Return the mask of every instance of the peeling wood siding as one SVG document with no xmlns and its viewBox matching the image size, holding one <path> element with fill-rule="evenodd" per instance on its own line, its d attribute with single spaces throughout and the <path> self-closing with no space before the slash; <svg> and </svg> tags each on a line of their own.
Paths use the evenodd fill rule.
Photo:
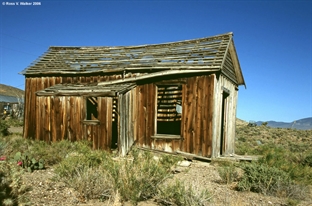
<svg viewBox="0 0 312 206">
<path fill-rule="evenodd" d="M 40 137 L 36 137 L 37 131 L 36 127 L 39 125 L 36 123 L 42 121 L 36 117 L 36 113 L 39 109 L 39 105 L 37 104 L 36 97 L 36 92 L 52 86 L 56 84 L 65 83 L 87 83 L 91 81 L 96 82 L 118 79 L 122 78 L 122 74 L 117 74 L 109 76 L 78 76 L 68 77 L 64 76 L 56 77 L 52 76 L 42 77 L 25 77 L 25 104 L 24 127 L 24 138 L 30 138 L 37 139 Z M 131 77 L 140 74 L 131 75 L 133 74 L 127 74 L 127 77 Z M 74 131 L 70 133 L 69 139 L 71 138 Z M 63 107 L 68 108 L 73 105 L 69 103 L 68 107 Z M 67 113 L 71 111 L 72 110 L 68 110 Z"/>
<path fill-rule="evenodd" d="M 36 111 L 36 122 L 36 132 L 35 139 L 49 142 L 53 142 L 63 140 L 77 141 L 82 140 L 87 140 L 92 141 L 94 149 L 104 149 L 108 151 L 111 147 L 112 131 L 112 98 L 108 97 L 99 97 L 98 99 L 99 107 L 98 105 L 99 113 L 99 120 L 98 124 L 91 124 L 87 122 L 83 122 L 86 116 L 85 103 L 85 97 L 67 97 L 63 96 L 59 97 L 49 96 L 38 96 L 36 99 L 36 105 L 39 107 Z"/>
<path fill-rule="evenodd" d="M 225 154 L 234 153 L 235 124 L 237 93 L 236 86 L 227 78 L 220 75 L 218 79 L 215 73 L 208 75 L 183 77 L 178 79 L 165 80 L 182 84 L 182 114 L 180 139 L 156 139 L 151 137 L 156 134 L 157 120 L 156 122 L 157 108 L 157 85 L 162 82 L 156 82 L 139 85 L 128 92 L 124 94 L 119 95 L 118 144 L 121 155 L 125 155 L 128 151 L 134 142 L 141 147 L 163 150 L 171 152 L 175 151 L 179 151 L 206 157 L 216 157 L 220 155 L 220 140 L 222 103 L 222 86 L 230 91 L 227 109 L 228 119 L 228 123 L 226 127 L 227 135 L 225 139 Z M 39 140 L 52 141 L 57 141 L 66 139 L 72 141 L 87 139 L 93 142 L 93 149 L 102 149 L 110 151 L 112 143 L 112 123 L 113 97 L 98 97 L 98 109 L 99 115 L 98 120 L 98 124 L 92 124 L 84 122 L 86 118 L 86 101 L 84 97 L 80 96 L 36 96 L 35 92 L 52 86 L 59 83 L 84 83 L 90 81 L 99 82 L 122 78 L 121 74 L 110 76 L 68 77 L 40 77 L 26 78 L 25 117 L 24 137 L 31 137 Z"/>
<path fill-rule="evenodd" d="M 212 157 L 219 157 L 221 153 L 221 147 L 220 142 L 221 144 L 222 109 L 222 105 L 223 91 L 222 87 L 226 88 L 229 92 L 229 96 L 227 98 L 227 104 L 225 110 L 227 116 L 227 120 L 224 129 L 226 134 L 224 138 L 224 146 L 225 146 L 223 154 L 226 155 L 233 154 L 234 152 L 235 129 L 237 100 L 237 94 L 238 92 L 235 85 L 224 76 L 220 75 L 218 79 L 216 79 L 215 84 L 214 106 L 213 123 L 214 127 L 213 128 L 213 146 Z"/>
<path fill-rule="evenodd" d="M 138 146 L 167 151 L 171 152 L 174 151 L 181 151 L 207 157 L 210 157 L 212 153 L 212 122 L 213 106 L 214 84 L 215 75 L 211 74 L 206 76 L 184 78 L 184 83 L 182 86 L 182 106 L 181 139 L 172 140 L 159 138 L 156 139 L 150 138 L 154 135 L 156 135 L 156 127 L 155 120 L 156 122 L 157 102 L 156 94 L 157 92 L 157 86 L 154 84 L 139 85 L 136 89 L 135 94 L 138 99 L 134 103 L 137 110 L 136 114 L 137 118 L 136 122 L 138 131 L 135 139 Z"/>
<path fill-rule="evenodd" d="M 224 74 L 226 76 L 234 83 L 237 85 L 238 84 L 237 81 L 237 77 L 235 73 L 233 64 L 232 59 L 230 53 L 227 53 L 223 67 L 222 71 Z"/>
<path fill-rule="evenodd" d="M 135 106 L 136 113 L 135 114 L 137 117 L 136 126 L 137 124 L 137 130 L 135 139 L 137 144 L 143 147 L 147 147 L 151 148 L 152 143 L 151 136 L 154 135 L 155 131 L 155 125 L 154 123 L 156 115 L 155 110 L 156 98 L 155 100 L 156 92 L 156 86 L 153 84 L 146 84 L 144 85 L 138 85 L 135 91 L 136 98 L 136 102 L 134 102 Z"/>
<path fill-rule="evenodd" d="M 119 111 L 119 127 L 120 125 L 119 132 L 119 136 L 118 141 L 119 151 L 122 156 L 125 156 L 129 151 L 134 142 L 134 137 L 133 116 L 133 112 L 134 110 L 132 106 L 134 102 L 133 101 L 132 92 L 130 91 L 125 94 L 121 95 L 119 95 L 119 107 L 118 105 Z"/>
<path fill-rule="evenodd" d="M 214 75 L 207 76 L 203 76 L 197 77 L 187 78 L 186 83 L 183 87 L 182 114 L 182 127 L 183 147 L 182 151 L 185 152 L 202 156 L 209 157 L 211 156 L 212 146 L 212 124 L 213 102 L 213 98 L 214 92 L 213 88 L 214 82 Z"/>
<path fill-rule="evenodd" d="M 96 140 L 97 141 L 93 141 L 94 146 L 93 147 L 97 149 L 103 149 L 107 151 L 110 151 L 111 146 L 112 142 L 112 124 L 113 98 L 109 97 L 98 97 L 98 109 L 99 115 L 98 119 L 99 121 L 99 125 L 95 125 L 98 127 L 99 131 L 99 135 L 95 136 Z"/>
</svg>

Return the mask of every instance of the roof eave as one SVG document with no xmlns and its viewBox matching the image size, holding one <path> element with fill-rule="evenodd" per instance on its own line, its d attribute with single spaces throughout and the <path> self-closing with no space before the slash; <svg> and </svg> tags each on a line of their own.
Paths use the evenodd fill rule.
<svg viewBox="0 0 312 206">
<path fill-rule="evenodd" d="M 246 89 L 246 84 L 243 76 L 239 61 L 235 47 L 233 39 L 231 39 L 229 46 L 229 50 L 232 60 L 234 66 L 235 74 L 236 74 L 237 80 L 238 85 L 244 85 Z"/>
</svg>

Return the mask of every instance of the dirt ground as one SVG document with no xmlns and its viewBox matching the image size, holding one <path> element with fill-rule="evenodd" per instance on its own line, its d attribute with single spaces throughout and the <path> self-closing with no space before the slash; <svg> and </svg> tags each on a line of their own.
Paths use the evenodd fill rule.
<svg viewBox="0 0 312 206">
<path fill-rule="evenodd" d="M 226 205 L 231 206 L 264 206 L 269 205 L 284 206 L 288 204 L 287 199 L 261 195 L 261 194 L 249 192 L 239 192 L 234 190 L 234 185 L 221 184 L 217 165 L 213 165 L 208 162 L 194 161 L 190 161 L 188 166 L 179 166 L 173 169 L 173 179 L 168 179 L 173 182 L 175 178 L 184 181 L 188 185 L 192 186 L 197 191 L 207 189 L 211 195 L 211 200 L 208 205 L 215 206 L 222 206 Z M 66 187 L 65 183 L 61 182 L 54 182 L 52 179 L 54 175 L 54 167 L 48 167 L 44 170 L 36 170 L 31 173 L 25 172 L 22 178 L 23 184 L 30 190 L 25 194 L 25 198 L 29 200 L 29 205 L 37 205 L 43 206 L 47 205 L 56 206 L 68 206 L 72 205 L 85 206 L 91 205 L 98 206 L 103 205 L 126 206 L 133 205 L 128 202 L 119 202 L 117 199 L 112 205 L 112 202 L 101 202 L 97 200 L 86 201 L 78 196 L 80 194 L 71 188 Z M 139 206 L 154 206 L 158 205 L 153 199 L 138 203 Z M 10 133 L 22 133 L 23 131 L 22 127 L 10 127 Z M 308 200 L 300 203 L 299 205 L 306 206 L 312 206 L 312 200 Z"/>
<path fill-rule="evenodd" d="M 233 185 L 220 184 L 220 178 L 216 166 L 210 164 L 205 162 L 194 161 L 187 167 L 178 167 L 174 169 L 175 173 L 173 178 L 176 178 L 185 181 L 186 185 L 190 185 L 198 191 L 207 188 L 211 195 L 211 202 L 207 205 L 233 205 L 237 206 L 246 205 L 259 205 L 263 206 L 268 205 L 287 205 L 287 200 L 279 198 L 267 196 L 250 192 L 239 192 L 232 189 Z M 111 203 L 100 202 L 97 200 L 87 201 L 87 202 L 80 198 L 78 193 L 61 182 L 55 182 L 51 180 L 54 174 L 54 169 L 50 167 L 45 170 L 37 170 L 32 173 L 26 173 L 23 177 L 23 184 L 31 188 L 26 194 L 26 196 L 33 205 L 78 205 L 82 206 L 93 205 L 97 206 L 104 205 L 112 205 Z M 138 205 L 156 206 L 157 204 L 153 199 L 148 201 L 140 202 Z M 116 201 L 113 205 L 119 206 L 125 205 L 126 206 L 132 205 L 128 202 L 123 203 Z M 307 201 L 305 202 L 301 202 L 300 205 L 312 205 L 312 201 Z"/>
</svg>

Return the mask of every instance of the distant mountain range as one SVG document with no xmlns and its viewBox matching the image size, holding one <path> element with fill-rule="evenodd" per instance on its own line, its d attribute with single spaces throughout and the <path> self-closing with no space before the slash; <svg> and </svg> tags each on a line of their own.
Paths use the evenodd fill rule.
<svg viewBox="0 0 312 206">
<path fill-rule="evenodd" d="M 267 126 L 275 128 L 291 128 L 303 130 L 307 130 L 312 129 L 312 117 L 308 117 L 310 118 L 306 118 L 300 119 L 292 122 L 286 123 L 288 122 L 281 122 L 271 121 L 267 121 Z M 263 122 L 264 121 L 260 121 L 256 122 L 257 125 L 261 125 Z"/>
</svg>

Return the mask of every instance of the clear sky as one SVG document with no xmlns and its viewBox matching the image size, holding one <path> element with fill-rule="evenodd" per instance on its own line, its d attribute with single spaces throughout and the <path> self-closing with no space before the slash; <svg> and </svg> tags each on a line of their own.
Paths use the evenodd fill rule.
<svg viewBox="0 0 312 206">
<path fill-rule="evenodd" d="M 253 1 L 225 1 L 221 0 L 211 1 L 182 1 L 176 0 L 150 1 L 97 1 L 93 0 L 77 1 L 37 1 L 42 5 L 10 5 L 19 1 L 2 0 L 0 7 L 0 83 L 24 89 L 24 76 L 17 73 L 23 70 L 46 51 L 49 46 L 103 46 L 134 45 L 170 42 L 211 36 L 234 31 L 234 42 L 247 87 L 240 86 L 238 100 L 237 117 L 244 120 L 267 121 L 272 120 L 290 122 L 301 118 L 312 117 L 312 1 L 308 0 Z"/>
</svg>

